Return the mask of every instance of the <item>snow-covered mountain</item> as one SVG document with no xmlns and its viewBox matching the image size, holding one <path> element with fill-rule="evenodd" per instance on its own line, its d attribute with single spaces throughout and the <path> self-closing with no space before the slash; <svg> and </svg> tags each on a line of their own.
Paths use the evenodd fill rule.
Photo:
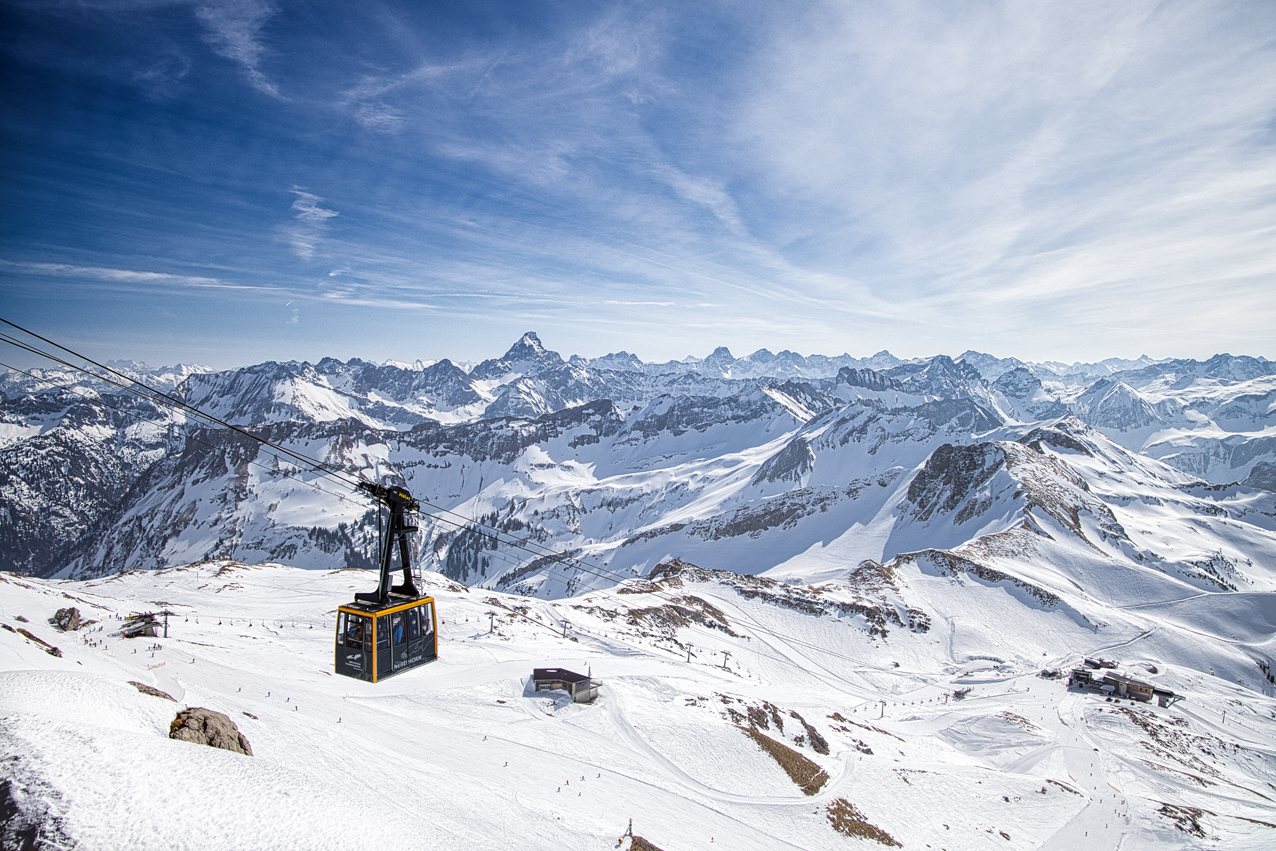
<svg viewBox="0 0 1276 851">
<path fill-rule="evenodd" d="M 114 392 L 119 388 L 106 381 L 96 380 L 75 369 L 59 366 L 47 368 L 36 368 L 23 372 L 7 369 L 0 373 L 0 395 L 11 397 L 32 393 L 40 393 L 56 389 L 90 388 L 97 391 Z M 212 368 L 193 364 L 178 364 L 171 366 L 151 367 L 147 364 L 129 360 L 108 360 L 106 366 L 123 375 L 162 391 L 170 391 L 191 376 L 212 372 Z"/>
<path fill-rule="evenodd" d="M 1276 365 L 1256 358 L 1044 366 L 969 352 L 920 360 L 799 357 L 789 352 L 647 364 L 628 354 L 562 358 L 529 332 L 502 356 L 477 363 L 277 363 L 187 375 L 173 391 L 198 408 L 354 478 L 400 481 L 428 505 L 414 546 L 447 625 L 442 663 L 376 687 L 333 680 L 327 671 L 329 612 L 368 577 L 376 541 L 376 508 L 350 488 L 250 439 L 86 382 L 38 392 L 12 378 L 0 403 L 0 543 L 14 573 L 0 577 L 0 758 L 12 811 L 62 845 L 159 847 L 192 822 L 219 826 L 208 847 L 339 847 L 356 834 L 392 842 L 547 847 L 617 835 L 631 815 L 660 847 L 834 848 L 855 841 L 968 848 L 1108 846 L 1265 847 L 1271 838 L 1276 640 Z M 263 758 L 246 767 L 165 740 L 167 703 L 121 684 L 133 680 L 236 716 Z M 163 605 L 183 612 L 181 639 L 136 656 L 116 639 L 79 644 L 42 623 L 70 598 L 104 626 L 120 612 Z M 1166 711 L 1110 704 L 1034 674 L 1102 653 L 1188 699 Z M 410 814 L 366 790 L 349 806 L 380 817 L 345 821 L 333 770 L 354 749 L 378 753 L 429 805 Z M 525 691 L 531 665 L 590 665 L 611 687 L 589 711 Z M 193 803 L 209 797 L 249 812 L 239 828 Z M 182 788 L 180 809 L 145 804 L 162 788 Z M 303 801 L 281 791 L 300 784 L 315 792 Z M 796 787 L 783 765 L 811 770 Z M 145 768 L 133 771 L 123 753 L 146 755 Z M 124 797 L 100 798 L 102 776 Z M 107 842 L 104 823 L 129 825 Z"/>
<path fill-rule="evenodd" d="M 1136 461 L 1143 484 L 1155 491 L 1172 478 L 1263 491 L 1276 455 L 1276 366 L 1262 359 L 1221 355 L 1206 361 L 1104 362 L 1109 374 L 1082 385 L 1064 379 L 1099 369 L 1045 367 L 973 353 L 906 362 L 882 353 L 860 361 L 762 351 L 738 360 L 722 347 L 705 359 L 649 365 L 624 352 L 592 360 L 558 355 L 529 331 L 505 353 L 465 371 L 448 360 L 410 366 L 361 362 L 267 363 L 224 372 L 190 372 L 175 391 L 194 406 L 314 458 L 367 478 L 397 476 L 432 505 L 527 536 L 546 546 L 599 559 L 608 577 L 559 576 L 519 550 L 507 551 L 478 531 L 442 521 L 427 525 L 419 545 L 426 561 L 456 579 L 550 596 L 644 572 L 668 557 L 685 557 L 711 567 L 755 574 L 848 534 L 858 542 L 853 558 L 886 561 L 900 554 L 906 489 L 939 449 L 1021 440 L 1041 426 L 1063 425 L 1114 465 L 1104 476 L 1122 475 Z M 86 384 L 36 393 L 11 377 L 0 410 L 0 537 L 14 567 L 36 575 L 85 576 L 223 557 L 281 560 L 318 567 L 366 564 L 370 550 L 364 528 L 370 507 L 336 484 L 273 457 L 245 437 L 187 423 L 183 417 Z M 942 523 L 909 532 L 923 546 L 972 540 L 969 527 Z M 1135 453 L 1120 461 L 1107 440 Z M 1227 499 L 1210 497 L 1215 512 L 1228 512 Z M 1227 558 L 1254 559 L 1244 547 Z"/>
</svg>

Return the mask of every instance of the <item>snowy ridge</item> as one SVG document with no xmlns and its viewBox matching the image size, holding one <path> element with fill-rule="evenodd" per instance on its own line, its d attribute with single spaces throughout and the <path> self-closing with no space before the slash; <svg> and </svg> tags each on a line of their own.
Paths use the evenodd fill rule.
<svg viewBox="0 0 1276 851">
<path fill-rule="evenodd" d="M 419 547 L 432 566 L 460 580 L 552 597 L 647 571 L 670 556 L 754 574 L 848 534 L 858 542 L 849 562 L 888 560 L 906 549 L 959 546 L 981 530 L 966 523 L 900 524 L 895 506 L 932 453 L 990 442 L 1019 440 L 1036 427 L 1076 419 L 1139 456 L 1109 457 L 1138 476 L 1227 484 L 1242 482 L 1252 495 L 1201 490 L 1199 498 L 1220 513 L 1263 503 L 1276 463 L 1270 362 L 1222 355 L 1207 361 L 1105 363 L 1102 377 L 1083 386 L 1067 383 L 1096 370 L 1047 368 L 973 353 L 905 362 L 882 353 L 867 359 L 734 358 L 726 350 L 669 372 L 623 353 L 597 360 L 562 358 L 529 332 L 504 354 L 466 371 L 445 360 L 408 368 L 362 362 L 268 363 L 229 372 L 191 374 L 176 391 L 197 407 L 364 478 L 397 476 L 434 505 L 529 536 L 539 544 L 599 560 L 610 580 L 530 570 L 528 553 L 488 548 L 486 536 L 441 522 L 428 526 Z M 82 388 L 14 396 L 0 401 L 0 449 L 10 474 L 0 482 L 0 534 L 22 571 L 80 577 L 222 557 L 275 560 L 326 568 L 366 565 L 370 550 L 362 530 L 370 506 L 235 437 L 217 434 L 160 411 L 145 412 L 149 425 L 128 426 L 129 397 Z M 1252 561 L 1266 553 L 1268 524 L 1259 508 L 1238 513 L 1263 533 L 1183 555 L 1189 562 Z M 738 378 L 748 364 L 817 364 L 801 377 Z M 1160 457 L 1183 475 L 1128 459 Z M 51 526 L 39 519 L 50 510 L 66 514 Z M 76 499 L 59 498 L 70 474 Z"/>
</svg>

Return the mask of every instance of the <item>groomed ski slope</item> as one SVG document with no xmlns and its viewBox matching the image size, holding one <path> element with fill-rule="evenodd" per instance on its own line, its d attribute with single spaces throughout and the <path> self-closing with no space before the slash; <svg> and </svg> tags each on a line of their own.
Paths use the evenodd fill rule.
<svg viewBox="0 0 1276 851">
<path fill-rule="evenodd" d="M 612 848 L 632 817 L 636 833 L 663 849 L 832 849 L 880 846 L 834 831 L 828 810 L 840 798 L 903 848 L 1272 848 L 1276 819 L 1276 700 L 1188 668 L 1164 665 L 1155 680 L 1187 697 L 1169 709 L 1108 703 L 1093 694 L 1072 693 L 1021 662 L 952 657 L 944 642 L 904 632 L 885 642 L 850 624 L 747 598 L 728 582 L 691 579 L 675 590 L 645 584 L 553 603 L 472 589 L 426 574 L 442 618 L 439 662 L 372 685 L 331 674 L 334 607 L 375 583 L 370 573 L 214 562 L 84 582 L 51 582 L 0 574 L 0 621 L 59 647 L 60 659 L 16 631 L 0 630 L 0 759 L 13 796 L 55 846 L 91 849 Z M 252 744 L 253 758 L 167 739 L 168 723 L 184 705 L 228 713 Z M 752 708 L 769 721 L 761 731 L 814 761 L 830 779 L 809 797 L 741 729 Z M 590 672 L 604 684 L 592 707 L 527 690 L 532 667 L 550 665 Z M 176 611 L 167 639 L 111 637 L 124 613 L 163 607 Z M 674 596 L 714 605 L 735 634 L 693 622 L 670 626 L 658 615 Z M 69 604 L 100 624 L 61 634 L 45 620 Z M 828 740 L 828 755 L 814 749 L 794 711 Z M 139 681 L 171 694 L 176 703 L 140 693 L 127 682 Z M 1077 660 L 1077 648 L 1040 662 L 1053 667 Z"/>
</svg>

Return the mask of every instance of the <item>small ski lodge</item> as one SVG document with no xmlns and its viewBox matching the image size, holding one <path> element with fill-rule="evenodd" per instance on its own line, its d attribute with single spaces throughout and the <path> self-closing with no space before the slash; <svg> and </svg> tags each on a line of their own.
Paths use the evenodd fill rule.
<svg viewBox="0 0 1276 851">
<path fill-rule="evenodd" d="M 586 675 L 581 675 L 561 668 L 538 668 L 533 671 L 533 681 L 536 692 L 562 690 L 570 694 L 574 703 L 591 703 L 598 695 L 599 684 Z"/>
</svg>

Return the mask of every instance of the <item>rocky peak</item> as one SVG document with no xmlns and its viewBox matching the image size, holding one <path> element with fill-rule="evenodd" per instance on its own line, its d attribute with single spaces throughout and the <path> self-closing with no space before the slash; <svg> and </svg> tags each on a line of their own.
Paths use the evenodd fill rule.
<svg viewBox="0 0 1276 851">
<path fill-rule="evenodd" d="M 573 362 L 581 361 L 584 365 L 599 369 L 608 369 L 633 372 L 644 372 L 644 363 L 637 356 L 625 351 L 614 352 L 592 360 L 573 356 Z"/>
<path fill-rule="evenodd" d="M 1024 366 L 1023 362 L 1015 358 L 998 358 L 994 356 L 972 350 L 968 350 L 956 358 L 958 363 L 964 363 L 976 369 L 987 381 L 993 381 L 1016 369 Z"/>
<path fill-rule="evenodd" d="M 721 346 L 714 349 L 712 353 L 703 360 L 704 365 L 721 365 L 726 366 L 732 364 L 736 360 L 726 346 Z"/>
<path fill-rule="evenodd" d="M 1004 373 L 994 381 L 994 388 L 1012 399 L 1024 399 L 1031 398 L 1035 392 L 1041 389 L 1043 385 L 1040 379 L 1025 367 L 1019 366 Z"/>
<path fill-rule="evenodd" d="M 505 353 L 505 359 L 514 360 L 533 360 L 545 355 L 547 351 L 535 331 L 528 331 Z"/>
<path fill-rule="evenodd" d="M 905 388 L 921 394 L 952 398 L 970 398 L 973 390 L 980 392 L 981 397 L 987 391 L 983 377 L 978 370 L 964 362 L 957 362 L 945 355 L 938 355 L 919 364 L 904 364 L 888 371 L 887 375 L 903 382 Z"/>
<path fill-rule="evenodd" d="M 471 376 L 480 380 L 501 379 L 513 373 L 524 375 L 533 375 L 545 371 L 561 368 L 565 363 L 559 354 L 545 348 L 535 332 L 530 331 L 524 334 L 500 359 L 490 359 L 481 363 L 471 372 Z"/>
</svg>

